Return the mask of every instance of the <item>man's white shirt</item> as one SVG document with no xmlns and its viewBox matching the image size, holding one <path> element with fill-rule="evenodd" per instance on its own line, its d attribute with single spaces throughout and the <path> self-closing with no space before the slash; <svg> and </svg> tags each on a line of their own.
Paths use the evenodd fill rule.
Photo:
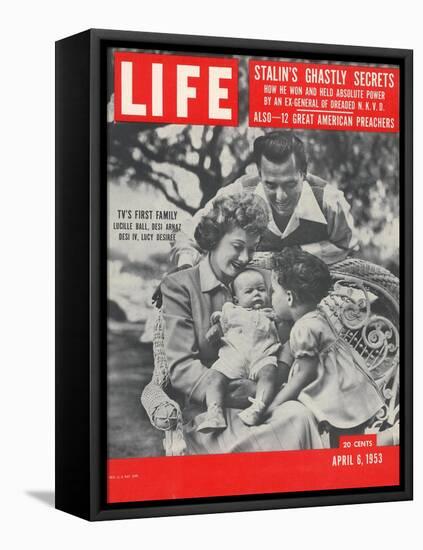
<svg viewBox="0 0 423 550">
<path fill-rule="evenodd" d="M 323 189 L 323 199 L 321 208 L 309 183 L 305 179 L 300 197 L 287 225 L 283 232 L 279 229 L 274 220 L 272 209 L 267 199 L 262 182 L 258 183 L 253 192 L 263 199 L 268 209 L 269 219 L 268 229 L 276 236 L 283 240 L 295 231 L 303 220 L 326 225 L 328 240 L 305 244 L 299 243 L 302 249 L 320 258 L 329 265 L 340 261 L 346 258 L 352 250 L 356 250 L 358 246 L 353 219 L 350 211 L 350 207 L 342 192 L 330 184 L 326 184 Z M 195 265 L 201 259 L 201 252 L 194 238 L 195 229 L 201 218 L 213 208 L 213 198 L 191 218 L 184 220 L 181 225 L 181 231 L 177 234 L 171 253 L 171 261 L 178 266 L 187 265 Z M 246 191 L 243 182 L 244 176 L 229 185 L 222 188 L 217 192 L 216 196 L 226 195 Z"/>
</svg>

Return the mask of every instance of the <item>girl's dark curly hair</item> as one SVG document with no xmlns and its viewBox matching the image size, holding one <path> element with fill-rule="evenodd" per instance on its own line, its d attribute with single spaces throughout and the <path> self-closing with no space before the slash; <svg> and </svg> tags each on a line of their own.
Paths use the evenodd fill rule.
<svg viewBox="0 0 423 550">
<path fill-rule="evenodd" d="M 279 283 L 286 291 L 289 290 L 294 294 L 300 303 L 318 304 L 328 293 L 332 285 L 331 277 L 328 266 L 321 260 L 317 257 L 303 251 L 299 248 L 286 248 L 281 252 L 275 255 L 274 260 L 277 277 Z"/>
<path fill-rule="evenodd" d="M 194 236 L 198 244 L 203 251 L 212 251 L 217 245 L 228 230 L 238 227 L 253 235 L 262 236 L 269 222 L 266 204 L 263 199 L 254 193 L 245 191 L 226 195 L 222 194 L 214 199 L 212 209 L 202 217 L 195 230 Z"/>
</svg>

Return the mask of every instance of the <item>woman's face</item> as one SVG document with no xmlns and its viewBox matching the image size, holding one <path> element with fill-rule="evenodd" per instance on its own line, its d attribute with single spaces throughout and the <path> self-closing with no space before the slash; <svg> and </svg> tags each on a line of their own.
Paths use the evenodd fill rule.
<svg viewBox="0 0 423 550">
<path fill-rule="evenodd" d="M 292 313 L 289 294 L 285 290 L 278 282 L 276 274 L 272 272 L 272 306 L 275 312 L 277 318 L 281 321 L 292 320 Z"/>
<path fill-rule="evenodd" d="M 210 255 L 210 261 L 213 269 L 218 279 L 225 283 L 230 282 L 251 260 L 258 244 L 260 239 L 259 236 L 248 233 L 243 229 L 239 227 L 235 227 L 224 235 Z"/>
</svg>

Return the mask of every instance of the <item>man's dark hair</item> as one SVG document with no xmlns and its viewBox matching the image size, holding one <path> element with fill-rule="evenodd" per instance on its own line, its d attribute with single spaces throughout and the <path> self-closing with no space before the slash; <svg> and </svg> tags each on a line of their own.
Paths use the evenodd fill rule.
<svg viewBox="0 0 423 550">
<path fill-rule="evenodd" d="M 284 289 L 292 292 L 301 303 L 311 303 L 318 304 L 328 293 L 332 285 L 331 276 L 328 266 L 321 260 L 315 256 L 296 248 L 287 248 L 274 256 L 275 266 L 278 282 Z"/>
<path fill-rule="evenodd" d="M 261 158 L 264 156 L 267 160 L 280 165 L 288 160 L 293 153 L 295 160 L 297 169 L 305 176 L 307 172 L 307 160 L 303 142 L 291 131 L 274 131 L 259 137 L 254 141 L 254 152 L 255 162 L 260 170 Z"/>
</svg>

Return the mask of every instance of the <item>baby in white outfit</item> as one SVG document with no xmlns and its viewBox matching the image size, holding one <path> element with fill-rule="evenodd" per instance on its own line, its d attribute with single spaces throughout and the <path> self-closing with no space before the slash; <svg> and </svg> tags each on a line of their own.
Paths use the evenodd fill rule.
<svg viewBox="0 0 423 550">
<path fill-rule="evenodd" d="M 219 351 L 219 357 L 211 368 L 209 384 L 206 394 L 207 414 L 196 430 L 203 432 L 209 432 L 227 427 L 223 407 L 227 385 L 231 379 L 248 378 L 257 382 L 256 399 L 250 398 L 252 405 L 238 414 L 241 419 L 247 425 L 259 424 L 264 412 L 279 388 L 279 376 L 277 366 L 277 355 L 280 348 L 280 344 L 273 311 L 269 306 L 270 301 L 263 274 L 253 268 L 242 271 L 233 281 L 234 303 L 226 302 L 221 312 L 212 313 L 212 323 L 220 323 L 223 334 L 222 345 Z"/>
</svg>

